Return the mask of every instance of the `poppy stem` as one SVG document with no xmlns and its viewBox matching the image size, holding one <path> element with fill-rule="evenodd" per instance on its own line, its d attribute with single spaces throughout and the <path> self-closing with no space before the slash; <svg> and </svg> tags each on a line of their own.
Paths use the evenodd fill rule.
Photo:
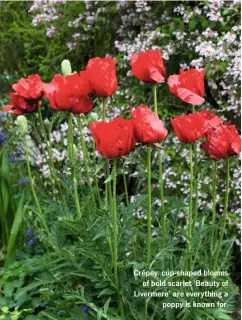
<svg viewBox="0 0 242 320">
<path fill-rule="evenodd" d="M 124 313 L 122 299 L 120 292 L 119 286 L 118 269 L 118 229 L 117 208 L 116 188 L 117 180 L 117 158 L 114 158 L 113 161 L 113 200 L 112 198 L 113 206 L 113 234 L 113 256 L 114 276 L 114 282 L 116 287 L 118 298 L 118 300 L 119 310 L 122 316 L 124 316 Z"/>
<path fill-rule="evenodd" d="M 44 138 L 45 143 L 47 148 L 48 158 L 49 165 L 50 169 L 50 172 L 49 177 L 52 183 L 53 189 L 53 191 L 55 186 L 56 186 L 59 192 L 59 194 L 67 210 L 67 207 L 65 199 L 65 198 L 62 192 L 62 189 L 57 179 L 53 178 L 53 176 L 51 170 L 55 171 L 54 170 L 54 167 L 52 151 L 48 140 L 47 135 L 44 124 L 42 114 L 40 107 L 38 107 L 38 112 L 39 120 L 41 128 Z"/>
<path fill-rule="evenodd" d="M 41 220 L 44 227 L 49 237 L 50 236 L 51 238 L 51 234 L 48 228 L 43 215 L 38 199 L 35 191 L 34 184 L 31 171 L 29 159 L 29 154 L 27 138 L 27 133 L 25 133 L 24 136 L 24 140 L 26 152 L 26 160 L 27 168 L 30 184 L 31 189 L 33 196 L 34 201 L 37 208 L 38 215 Z"/>
<path fill-rule="evenodd" d="M 147 148 L 147 185 L 148 203 L 147 222 L 147 247 L 146 262 L 148 266 L 150 264 L 151 250 L 151 223 L 152 207 L 151 188 L 151 148 L 149 145 Z"/>
<path fill-rule="evenodd" d="M 82 121 L 80 117 L 81 116 L 77 117 L 78 124 L 81 141 L 82 148 L 84 159 L 84 163 L 86 175 L 88 186 L 92 196 L 93 203 L 95 206 L 96 208 L 96 201 L 94 195 L 90 178 L 89 171 L 89 158 L 87 150 L 87 148 L 84 137 L 83 138 L 82 127 Z M 98 191 L 99 193 L 99 190 Z"/>
<path fill-rule="evenodd" d="M 188 252 L 190 255 L 191 247 L 192 230 L 193 222 L 193 183 L 194 183 L 193 178 L 193 144 L 191 143 L 190 142 L 189 149 L 190 175 L 190 191 L 189 210 L 189 215 L 188 234 Z M 189 267 L 191 271 L 191 259 L 189 256 Z"/>
<path fill-rule="evenodd" d="M 147 267 L 149 267 L 151 256 L 151 230 L 152 210 L 152 206 L 151 187 L 151 147 L 152 146 L 148 145 L 147 150 L 147 187 L 148 203 L 147 222 L 147 246 L 146 261 Z M 147 319 L 148 305 L 148 301 L 145 301 L 144 314 L 144 319 Z"/>
<path fill-rule="evenodd" d="M 197 159 L 197 145 L 195 141 L 194 146 L 194 172 L 195 170 L 194 179 L 194 190 L 195 194 L 194 209 L 193 227 L 193 231 L 195 229 L 195 225 L 197 220 L 198 210 L 198 176 Z M 192 112 L 195 113 L 195 107 L 196 106 L 192 105 Z"/>
<path fill-rule="evenodd" d="M 128 191 L 126 177 L 124 168 L 124 164 L 123 166 L 123 178 L 124 186 L 125 194 L 126 204 L 127 208 L 129 206 L 129 202 Z"/>
<path fill-rule="evenodd" d="M 101 200 L 99 187 L 96 171 L 96 156 L 95 141 L 93 141 L 93 166 L 95 171 L 94 172 L 94 178 L 95 186 L 97 190 L 98 203 L 99 207 L 101 204 Z"/>
<path fill-rule="evenodd" d="M 106 119 L 106 98 L 103 98 L 103 99 L 102 120 L 105 121 Z M 105 187 L 105 205 L 107 209 L 108 206 L 108 187 L 106 182 Z M 106 165 L 104 168 L 105 179 L 109 178 L 108 177 L 108 161 Z"/>
<path fill-rule="evenodd" d="M 71 162 L 71 170 L 73 186 L 74 196 L 77 213 L 77 218 L 80 219 L 81 219 L 82 216 L 80 206 L 77 187 L 76 173 L 75 164 L 73 164 L 73 132 L 72 117 L 72 113 L 70 112 L 68 120 L 68 156 Z"/>
<path fill-rule="evenodd" d="M 193 230 L 194 230 L 197 219 L 198 211 L 198 180 L 197 173 L 198 175 L 197 166 L 197 145 L 198 144 L 194 143 L 194 191 L 195 195 L 194 210 L 193 226 Z"/>
<path fill-rule="evenodd" d="M 214 227 L 216 216 L 216 181 L 217 169 L 217 165 L 216 160 L 213 160 L 212 177 L 212 193 L 213 201 L 212 218 L 212 226 L 213 226 L 211 238 L 211 245 L 210 243 L 211 254 L 213 257 L 214 243 Z"/>
<path fill-rule="evenodd" d="M 230 169 L 229 157 L 227 157 L 226 160 L 226 184 L 225 197 L 224 210 L 222 220 L 222 229 L 221 231 L 219 240 L 218 245 L 216 249 L 215 257 L 214 259 L 213 270 L 215 270 L 217 265 L 218 259 L 221 249 L 222 243 L 226 225 L 226 221 L 228 212 L 228 207 L 229 191 Z"/>
<path fill-rule="evenodd" d="M 166 244 L 166 217 L 164 199 L 164 191 L 163 174 L 163 170 L 161 150 L 158 150 L 158 156 L 159 176 L 159 184 L 160 188 L 161 208 L 161 223 L 162 229 L 161 242 L 162 248 L 164 248 Z M 153 91 L 154 89 L 154 107 L 156 115 L 158 116 L 157 97 L 157 84 L 154 84 Z"/>
</svg>

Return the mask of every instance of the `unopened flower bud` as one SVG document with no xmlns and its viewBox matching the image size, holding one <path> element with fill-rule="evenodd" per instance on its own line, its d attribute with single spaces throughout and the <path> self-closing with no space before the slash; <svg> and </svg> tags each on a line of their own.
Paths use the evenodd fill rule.
<svg viewBox="0 0 242 320">
<path fill-rule="evenodd" d="M 51 128 L 51 124 L 49 120 L 47 119 L 44 120 L 44 125 L 47 130 L 49 130 Z"/>
<path fill-rule="evenodd" d="M 72 70 L 71 65 L 69 60 L 66 59 L 62 61 L 61 66 L 62 74 L 65 76 L 72 74 Z"/>
<path fill-rule="evenodd" d="M 25 133 L 27 133 L 28 129 L 28 125 L 26 117 L 22 115 L 21 115 L 17 117 L 16 123 L 19 128 L 20 132 L 24 134 Z"/>
<path fill-rule="evenodd" d="M 94 112 L 91 112 L 90 115 L 91 120 L 93 121 L 97 121 L 98 119 L 98 114 Z"/>
</svg>

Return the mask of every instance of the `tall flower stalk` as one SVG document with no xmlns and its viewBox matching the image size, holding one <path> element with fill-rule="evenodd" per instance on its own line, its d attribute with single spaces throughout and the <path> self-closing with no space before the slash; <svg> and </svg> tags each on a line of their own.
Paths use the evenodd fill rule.
<svg viewBox="0 0 242 320">
<path fill-rule="evenodd" d="M 196 224 L 198 212 L 198 174 L 197 151 L 197 144 L 198 143 L 194 142 L 194 151 L 193 149 L 194 155 L 194 191 L 195 195 L 194 206 L 193 226 L 193 231 L 194 229 Z M 195 113 L 195 107 L 196 106 L 192 105 L 192 112 Z"/>
<path fill-rule="evenodd" d="M 162 233 L 161 240 L 162 248 L 164 248 L 166 243 L 166 217 L 164 199 L 164 194 L 163 177 L 163 173 L 162 156 L 160 150 L 158 150 L 158 157 L 159 177 L 160 194 L 161 202 L 161 223 Z M 157 84 L 155 83 L 153 87 L 154 95 L 154 107 L 156 115 L 158 116 L 157 97 Z"/>
<path fill-rule="evenodd" d="M 190 193 L 189 208 L 189 212 L 188 231 L 188 253 L 190 253 L 191 249 L 192 230 L 193 222 L 193 185 L 194 181 L 193 180 L 193 146 L 191 142 L 189 145 L 189 154 L 190 172 Z M 189 258 L 189 267 L 191 270 L 191 258 Z"/>
<path fill-rule="evenodd" d="M 119 310 L 121 315 L 124 316 L 124 313 L 122 299 L 120 292 L 119 284 L 118 271 L 118 229 L 117 208 L 117 199 L 116 194 L 117 174 L 117 158 L 114 158 L 113 161 L 113 199 L 111 200 L 113 203 L 113 208 L 112 212 L 113 216 L 113 257 L 114 277 L 114 283 L 117 291 L 118 299 Z"/>
<path fill-rule="evenodd" d="M 64 195 L 63 194 L 62 189 L 57 179 L 54 178 L 51 171 L 54 171 L 54 167 L 52 151 L 50 146 L 45 128 L 41 110 L 39 106 L 38 109 L 38 113 L 40 125 L 46 146 L 47 147 L 48 159 L 50 170 L 50 179 L 55 187 L 57 187 L 57 189 L 59 193 L 59 195 L 65 206 L 67 209 L 67 207 Z"/>
<path fill-rule="evenodd" d="M 81 219 L 82 216 L 80 206 L 78 193 L 77 186 L 76 171 L 75 166 L 72 162 L 71 165 L 71 173 L 73 185 L 74 196 L 77 214 L 77 218 L 80 219 Z M 72 117 L 72 113 L 69 114 L 68 123 L 68 156 L 71 162 L 74 160 L 73 157 L 73 130 Z"/>
<path fill-rule="evenodd" d="M 43 226 L 49 236 L 51 236 L 51 234 L 47 225 L 41 209 L 35 190 L 34 183 L 31 171 L 29 157 L 29 152 L 27 138 L 27 121 L 25 117 L 20 115 L 17 121 L 18 122 L 20 127 L 20 131 L 23 133 L 25 146 L 26 152 L 26 160 L 27 168 L 30 184 L 31 190 L 39 218 L 41 219 Z"/>
<path fill-rule="evenodd" d="M 147 222 L 147 248 L 146 259 L 147 267 L 150 263 L 151 253 L 151 225 L 152 211 L 152 207 L 151 188 L 151 148 L 149 145 L 147 148 L 147 187 L 148 203 Z"/>
<path fill-rule="evenodd" d="M 228 156 L 226 159 L 226 187 L 225 194 L 224 209 L 222 221 L 222 226 L 220 235 L 218 243 L 215 254 L 213 266 L 213 270 L 215 270 L 217 265 L 218 259 L 221 249 L 222 243 L 226 225 L 226 221 L 228 213 L 228 207 L 229 191 L 230 169 L 230 160 Z"/>
<path fill-rule="evenodd" d="M 85 140 L 82 133 L 82 121 L 80 117 L 77 117 L 78 124 L 81 141 L 82 148 L 84 159 L 84 163 L 86 176 L 89 189 L 92 196 L 92 200 L 95 207 L 96 207 L 96 201 L 94 195 L 92 186 L 89 173 L 89 158 L 86 145 Z M 99 190 L 98 191 L 99 193 Z"/>
<path fill-rule="evenodd" d="M 217 169 L 217 165 L 216 160 L 213 160 L 212 175 L 212 195 L 213 201 L 212 218 L 212 224 L 213 228 L 212 229 L 211 242 L 210 247 L 211 251 L 211 255 L 213 256 L 214 244 L 214 240 L 215 232 L 214 227 L 216 216 L 216 183 Z"/>
</svg>

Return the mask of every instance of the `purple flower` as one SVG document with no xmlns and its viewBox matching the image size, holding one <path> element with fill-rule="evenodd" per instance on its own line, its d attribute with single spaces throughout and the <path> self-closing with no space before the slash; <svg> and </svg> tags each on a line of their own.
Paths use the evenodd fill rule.
<svg viewBox="0 0 242 320">
<path fill-rule="evenodd" d="M 86 314 L 90 311 L 89 310 L 88 306 L 83 306 L 82 308 L 82 312 Z"/>
<path fill-rule="evenodd" d="M 24 162 L 26 160 L 22 158 L 18 158 L 17 161 L 20 163 Z"/>
<path fill-rule="evenodd" d="M 33 228 L 28 228 L 27 233 L 28 237 L 31 238 L 33 237 Z"/>
<path fill-rule="evenodd" d="M 27 178 L 25 179 L 21 179 L 17 180 L 17 183 L 20 184 L 29 184 L 30 182 L 31 181 Z"/>
<path fill-rule="evenodd" d="M 31 239 L 27 242 L 28 246 L 30 246 L 30 247 L 34 245 L 38 238 L 36 237 L 35 237 Z"/>
<path fill-rule="evenodd" d="M 6 134 L 2 131 L 0 131 L 0 145 L 5 143 L 6 141 Z"/>
<path fill-rule="evenodd" d="M 13 153 L 9 155 L 8 160 L 9 163 L 13 163 L 15 160 L 15 154 Z"/>
</svg>

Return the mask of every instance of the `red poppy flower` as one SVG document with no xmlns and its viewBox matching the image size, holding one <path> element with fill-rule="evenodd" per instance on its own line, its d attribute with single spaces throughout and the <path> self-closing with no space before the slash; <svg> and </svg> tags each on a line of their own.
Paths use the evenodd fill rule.
<svg viewBox="0 0 242 320">
<path fill-rule="evenodd" d="M 225 123 L 215 128 L 211 128 L 208 132 L 206 140 L 200 147 L 209 154 L 211 158 L 217 159 L 217 160 L 228 157 L 228 156 L 233 155 L 239 154 L 241 151 L 241 137 L 239 136 L 235 126 L 229 123 Z"/>
<path fill-rule="evenodd" d="M 205 121 L 207 128 L 208 131 L 211 128 L 215 128 L 221 125 L 222 123 L 223 125 L 223 121 L 216 115 L 212 113 L 211 113 L 206 109 L 200 112 L 200 113 L 204 118 L 207 121 Z"/>
<path fill-rule="evenodd" d="M 176 135 L 179 139 L 182 142 L 187 143 L 191 143 L 203 137 L 205 137 L 205 135 L 207 131 L 207 123 L 204 117 L 201 113 L 202 112 L 197 112 L 191 114 L 179 116 L 171 120 L 172 125 Z"/>
<path fill-rule="evenodd" d="M 101 58 L 97 57 L 89 60 L 87 65 L 86 70 L 88 77 L 91 90 L 96 97 L 107 97 L 112 95 L 117 89 L 118 84 L 116 74 L 116 62 L 113 58 L 109 57 Z"/>
<path fill-rule="evenodd" d="M 205 92 L 204 89 L 204 78 L 205 70 L 203 69 L 200 71 L 194 68 L 192 68 L 186 71 L 185 72 L 182 68 L 179 75 L 171 75 L 168 80 L 169 91 L 180 98 L 182 100 L 193 105 L 201 105 L 205 101 L 203 97 Z"/>
<path fill-rule="evenodd" d="M 137 54 L 132 55 L 131 59 L 130 60 L 131 62 L 132 72 L 135 77 L 144 82 L 153 83 L 160 83 L 164 81 L 165 79 L 165 69 L 161 53 L 161 50 L 149 50 L 146 52 L 141 52 L 141 53 L 137 55 Z"/>
<path fill-rule="evenodd" d="M 92 109 L 93 105 L 91 100 L 88 95 L 90 88 L 88 83 L 85 78 L 86 77 L 85 72 L 79 73 L 81 74 L 75 73 L 70 75 L 64 76 L 56 74 L 50 83 L 44 86 L 44 93 L 46 97 L 49 101 L 51 107 L 57 110 L 62 111 L 66 110 L 75 113 L 84 113 L 88 112 Z"/>
<path fill-rule="evenodd" d="M 38 100 L 43 94 L 43 88 L 44 84 L 41 80 L 40 76 L 37 74 L 31 75 L 26 78 L 21 78 L 17 83 L 12 85 L 12 88 L 16 91 L 10 93 L 9 96 L 11 97 L 9 105 L 3 107 L 3 111 L 10 111 L 11 114 L 16 114 L 20 115 L 21 114 L 34 112 L 37 108 L 39 104 Z"/>
<path fill-rule="evenodd" d="M 112 121 L 108 123 L 103 121 L 99 122 L 94 121 L 90 123 L 89 127 L 96 143 L 96 148 L 104 157 L 109 158 L 113 158 L 117 157 L 124 156 L 130 152 L 134 148 L 136 141 L 134 135 L 133 121 L 117 117 L 112 120 Z"/>
<path fill-rule="evenodd" d="M 164 140 L 167 135 L 168 132 L 164 126 L 163 122 L 158 117 L 155 113 L 151 111 L 148 107 L 144 105 L 141 105 L 136 108 L 136 110 L 131 110 L 131 114 L 134 125 L 134 133 L 136 138 L 138 142 L 143 143 L 158 143 Z"/>
</svg>

